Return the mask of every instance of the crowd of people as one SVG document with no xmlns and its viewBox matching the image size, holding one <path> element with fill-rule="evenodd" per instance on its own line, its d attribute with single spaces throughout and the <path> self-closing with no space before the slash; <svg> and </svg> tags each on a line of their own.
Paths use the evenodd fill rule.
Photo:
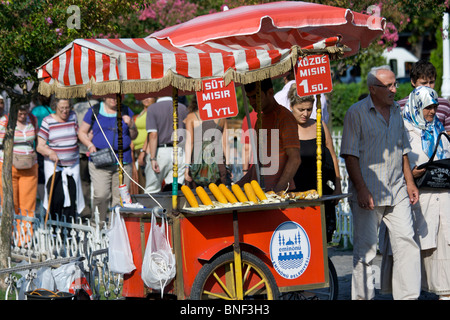
<svg viewBox="0 0 450 320">
<path fill-rule="evenodd" d="M 383 254 L 382 290 L 393 294 L 394 299 L 418 299 L 421 289 L 436 293 L 443 299 L 450 299 L 450 238 L 449 220 L 450 191 L 446 189 L 419 189 L 414 181 L 426 172 L 418 167 L 436 153 L 435 159 L 450 159 L 450 140 L 437 138 L 440 132 L 450 132 L 450 104 L 433 90 L 437 71 L 431 63 L 420 59 L 411 69 L 412 92 L 399 102 L 394 101 L 397 87 L 395 75 L 388 66 L 373 68 L 367 76 L 368 94 L 349 108 L 345 116 L 340 156 L 344 159 L 349 176 L 349 201 L 352 212 L 354 237 L 353 250 L 352 299 L 373 299 L 376 293 L 367 280 L 372 273 L 371 266 L 379 247 Z M 42 97 L 41 104 L 30 111 L 28 105 L 20 106 L 15 131 L 13 153 L 13 172 L 14 206 L 17 214 L 34 214 L 37 198 L 41 199 L 43 206 L 53 216 L 57 215 L 68 219 L 80 216 L 93 217 L 89 204 L 91 185 L 93 189 L 93 207 L 99 209 L 101 221 L 107 221 L 109 208 L 120 204 L 118 152 L 117 99 L 108 97 L 100 101 L 81 102 L 72 107 L 70 100 L 53 98 L 51 104 Z M 143 99 L 143 111 L 136 115 L 125 105 L 122 110 L 123 182 L 135 193 L 156 193 L 172 189 L 173 178 L 177 176 L 179 188 L 184 183 L 191 188 L 212 183 L 230 185 L 233 180 L 228 165 L 230 161 L 226 119 L 201 121 L 196 98 L 192 98 L 188 106 L 178 103 L 178 171 L 174 173 L 173 132 L 173 102 L 171 97 Z M 261 99 L 261 122 L 254 111 L 243 120 L 242 151 L 244 176 L 233 181 L 241 186 L 257 178 L 257 170 L 260 169 L 261 185 L 268 191 L 304 191 L 317 188 L 317 130 L 316 111 L 318 102 L 316 96 L 298 97 L 295 82 L 290 74 L 285 80 L 285 87 L 275 94 L 271 79 L 260 81 L 260 94 L 255 83 L 247 84 L 244 89 L 250 105 L 256 110 L 258 92 Z M 319 97 L 322 108 L 321 138 L 323 195 L 342 194 L 338 160 L 327 123 L 329 117 L 325 100 Z M 336 226 L 335 211 L 336 201 L 325 201 L 326 233 L 329 242 Z M 4 140 L 8 118 L 7 113 L 0 118 L 0 146 Z M 266 134 L 252 136 L 248 126 L 264 130 Z M 201 164 L 206 158 L 212 163 L 204 173 Z M 257 147 L 258 163 L 253 159 L 252 146 Z M 134 189 L 130 177 L 141 187 Z M 0 148 L 0 163 L 5 156 Z"/>
</svg>

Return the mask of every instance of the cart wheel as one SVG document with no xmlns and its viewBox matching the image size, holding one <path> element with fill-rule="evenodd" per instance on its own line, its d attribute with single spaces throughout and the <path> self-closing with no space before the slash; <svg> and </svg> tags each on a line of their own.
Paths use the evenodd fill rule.
<svg viewBox="0 0 450 320">
<path fill-rule="evenodd" d="M 237 300 L 234 262 L 234 252 L 228 252 L 205 264 L 198 273 L 193 284 L 190 297 L 194 300 L 221 299 L 232 300 Z M 275 300 L 279 299 L 278 287 L 272 274 L 266 265 L 257 257 L 247 252 L 241 252 L 242 266 L 242 270 L 244 299 L 256 299 Z"/>
<path fill-rule="evenodd" d="M 329 287 L 325 288 L 311 290 L 297 291 L 284 293 L 282 296 L 282 300 L 337 300 L 338 294 L 338 279 L 336 271 L 334 266 L 330 258 L 328 258 L 329 274 Z"/>
</svg>

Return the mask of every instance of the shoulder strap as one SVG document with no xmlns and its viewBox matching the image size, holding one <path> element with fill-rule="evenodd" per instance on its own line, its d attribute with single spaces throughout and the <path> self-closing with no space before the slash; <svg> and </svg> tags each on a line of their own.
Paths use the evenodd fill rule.
<svg viewBox="0 0 450 320">
<path fill-rule="evenodd" d="M 429 164 L 433 160 L 437 152 L 437 150 L 439 146 L 440 140 L 442 135 L 444 135 L 448 140 L 450 143 L 450 138 L 446 132 L 445 131 L 441 131 L 443 132 L 440 132 L 437 139 L 435 148 L 432 155 L 429 160 Z"/>
<path fill-rule="evenodd" d="M 92 128 L 95 122 L 95 119 L 94 112 L 96 116 L 98 116 L 100 109 L 100 103 L 98 103 L 93 106 L 92 107 L 92 111 L 90 128 L 88 131 L 89 132 Z"/>
</svg>

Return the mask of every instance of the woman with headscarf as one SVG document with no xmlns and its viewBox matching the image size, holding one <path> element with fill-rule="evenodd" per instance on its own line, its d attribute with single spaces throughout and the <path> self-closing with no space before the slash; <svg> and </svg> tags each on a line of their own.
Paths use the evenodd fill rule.
<svg viewBox="0 0 450 320">
<path fill-rule="evenodd" d="M 415 223 L 416 236 L 421 248 L 421 254 L 423 267 L 422 282 L 422 289 L 439 295 L 441 299 L 450 300 L 450 252 L 450 190 L 441 189 L 421 188 L 419 201 L 416 205 L 412 206 Z M 427 162 L 432 155 L 436 145 L 439 133 L 446 130 L 436 116 L 436 110 L 438 106 L 438 95 L 432 88 L 421 86 L 412 91 L 403 110 L 403 116 L 412 151 L 408 155 L 414 178 L 418 178 L 425 173 L 425 169 L 416 169 L 419 165 Z M 435 159 L 450 158 L 450 145 L 445 137 L 442 137 L 439 143 Z"/>
</svg>

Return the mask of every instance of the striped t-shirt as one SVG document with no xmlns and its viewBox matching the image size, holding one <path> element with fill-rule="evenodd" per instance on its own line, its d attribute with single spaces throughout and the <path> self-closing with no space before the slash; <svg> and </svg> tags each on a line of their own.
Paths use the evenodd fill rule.
<svg viewBox="0 0 450 320">
<path fill-rule="evenodd" d="M 350 155 L 359 158 L 359 163 L 362 175 L 366 185 L 373 197 L 375 206 L 393 206 L 408 196 L 403 171 L 403 155 L 407 154 L 411 149 L 400 111 L 400 106 L 396 102 L 390 109 L 389 125 L 383 117 L 375 108 L 370 96 L 356 103 L 349 108 L 344 119 L 344 127 L 340 152 L 340 156 Z M 357 191 L 350 180 L 349 191 L 352 195 L 351 201 L 357 201 Z"/>
<path fill-rule="evenodd" d="M 14 134 L 14 140 L 13 153 L 18 154 L 29 154 L 34 151 L 35 135 L 35 129 L 33 123 L 30 119 L 30 115 L 27 117 L 25 129 L 21 130 L 16 126 Z M 3 116 L 0 120 L 0 145 L 3 145 L 3 141 L 5 136 L 8 120 L 7 116 Z M 1 148 L 0 153 L 0 162 L 3 162 L 3 148 Z"/>
<path fill-rule="evenodd" d="M 76 114 L 71 110 L 68 120 L 65 122 L 59 122 L 50 115 L 43 119 L 38 136 L 44 139 L 48 143 L 49 147 L 57 153 L 61 166 L 71 166 L 79 161 L 79 152 L 77 136 L 78 127 Z"/>
</svg>

